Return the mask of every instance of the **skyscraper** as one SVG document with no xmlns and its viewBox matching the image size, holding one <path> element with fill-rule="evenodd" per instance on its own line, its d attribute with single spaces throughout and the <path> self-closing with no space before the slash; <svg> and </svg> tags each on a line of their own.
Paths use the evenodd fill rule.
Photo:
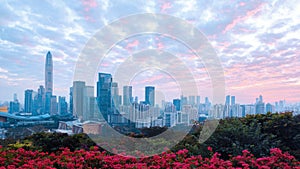
<svg viewBox="0 0 300 169">
<path fill-rule="evenodd" d="M 181 100 L 179 99 L 173 99 L 173 105 L 175 106 L 176 110 L 176 111 L 180 111 L 181 109 Z"/>
<path fill-rule="evenodd" d="M 120 101 L 119 91 L 118 84 L 117 82 L 113 82 L 112 85 L 111 93 L 113 101 L 112 99 L 112 103 L 114 107 L 119 107 L 121 100 Z"/>
<path fill-rule="evenodd" d="M 58 110 L 57 97 L 53 95 L 51 97 L 51 104 L 50 111 L 50 115 L 54 115 L 57 114 Z"/>
<path fill-rule="evenodd" d="M 131 105 L 132 99 L 132 86 L 123 86 L 123 105 L 127 105 L 125 106 Z"/>
<path fill-rule="evenodd" d="M 52 94 L 53 90 L 53 65 L 52 56 L 50 52 L 49 50 L 46 56 L 45 71 L 45 91 Z"/>
<path fill-rule="evenodd" d="M 45 97 L 45 105 L 44 112 L 50 114 L 51 112 L 51 99 L 53 91 L 53 65 L 52 56 L 50 52 L 49 50 L 46 56 L 45 69 Z"/>
<path fill-rule="evenodd" d="M 63 115 L 67 114 L 68 105 L 67 104 L 65 97 L 63 97 L 59 96 L 58 101 L 58 114 Z"/>
<path fill-rule="evenodd" d="M 230 105 L 230 95 L 227 95 L 226 98 L 225 105 Z"/>
<path fill-rule="evenodd" d="M 151 86 L 146 86 L 145 89 L 145 103 L 151 105 L 151 106 L 155 106 L 155 87 Z"/>
<path fill-rule="evenodd" d="M 90 120 L 94 118 L 95 113 L 95 109 L 96 99 L 94 95 L 94 86 L 85 86 L 84 97 L 84 103 L 83 120 Z"/>
<path fill-rule="evenodd" d="M 236 104 L 235 101 L 235 96 L 231 96 L 231 105 L 235 105 Z"/>
<path fill-rule="evenodd" d="M 104 73 L 100 73 L 98 74 L 97 91 L 97 102 L 100 112 L 103 116 L 105 120 L 109 123 L 111 122 L 112 104 L 111 90 L 112 84 L 112 75 L 110 74 Z"/>
<path fill-rule="evenodd" d="M 33 90 L 29 90 L 29 89 L 25 91 L 25 98 L 24 107 L 24 111 L 27 113 L 32 113 L 33 111 Z"/>
<path fill-rule="evenodd" d="M 45 111 L 45 89 L 41 84 L 39 88 L 38 87 L 37 102 L 37 113 L 39 114 L 43 114 Z"/>
<path fill-rule="evenodd" d="M 72 115 L 73 113 L 73 87 L 70 87 L 70 91 L 69 96 L 70 96 L 69 101 L 69 106 L 70 104 L 69 110 Z"/>
<path fill-rule="evenodd" d="M 83 119 L 84 105 L 85 82 L 81 81 L 74 81 L 73 84 L 73 88 L 72 86 L 73 92 L 73 115 L 81 120 Z"/>
</svg>

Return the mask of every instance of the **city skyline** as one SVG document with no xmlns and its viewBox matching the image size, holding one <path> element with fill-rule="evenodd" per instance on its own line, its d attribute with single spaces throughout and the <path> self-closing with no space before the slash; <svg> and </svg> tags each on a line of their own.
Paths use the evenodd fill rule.
<svg viewBox="0 0 300 169">
<path fill-rule="evenodd" d="M 86 43 L 100 28 L 121 17 L 138 13 L 149 12 L 167 14 L 187 20 L 205 34 L 211 44 L 215 48 L 224 70 L 226 86 L 226 94 L 234 95 L 239 103 L 254 103 L 257 96 L 262 95 L 270 103 L 285 99 L 288 103 L 300 102 L 300 70 L 296 69 L 300 67 L 299 54 L 299 36 L 300 26 L 298 22 L 300 5 L 295 1 L 255 1 L 247 2 L 233 1 L 229 3 L 222 2 L 204 3 L 204 1 L 180 1 L 172 3 L 162 1 L 152 2 L 131 2 L 123 1 L 113 2 L 92 0 L 79 3 L 63 2 L 59 5 L 53 2 L 36 3 L 32 2 L 15 2 L 3 1 L 0 12 L 1 16 L 0 25 L 1 34 L 0 39 L 0 86 L 1 90 L 0 102 L 13 100 L 13 94 L 17 93 L 19 100 L 23 103 L 25 89 L 37 90 L 44 81 L 45 52 L 51 51 L 53 62 L 53 95 L 68 97 L 69 89 L 73 82 L 73 73 L 77 58 Z M 118 65 L 128 56 L 133 53 L 146 48 L 161 48 L 171 52 L 175 52 L 186 60 L 186 64 L 190 66 L 192 72 L 200 72 L 199 76 L 196 76 L 197 80 L 210 83 L 207 75 L 201 76 L 205 70 L 202 64 L 197 65 L 191 53 L 175 42 L 162 36 L 146 36 L 130 37 L 117 44 L 108 55 L 107 59 L 102 63 L 99 72 L 113 72 L 115 68 L 110 65 Z M 135 79 L 133 87 L 135 92 L 139 93 L 143 96 L 143 86 L 166 83 L 166 77 L 158 73 L 152 74 L 148 72 Z M 175 93 L 167 98 L 171 98 L 178 94 L 170 90 L 169 93 Z M 169 86 L 159 85 L 166 90 Z M 201 96 L 206 97 L 205 93 L 199 92 Z M 198 87 L 207 87 L 200 83 Z"/>
</svg>

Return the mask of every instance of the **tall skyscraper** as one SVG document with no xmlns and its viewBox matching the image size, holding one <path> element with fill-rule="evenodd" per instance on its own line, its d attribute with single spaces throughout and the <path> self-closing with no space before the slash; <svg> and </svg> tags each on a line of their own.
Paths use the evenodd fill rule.
<svg viewBox="0 0 300 169">
<path fill-rule="evenodd" d="M 259 98 L 256 99 L 255 110 L 256 108 L 256 113 L 259 114 L 264 114 L 265 112 L 265 103 L 263 102 L 263 98 L 261 94 L 259 97 Z"/>
<path fill-rule="evenodd" d="M 13 96 L 13 101 L 16 102 L 18 101 L 17 96 L 17 94 L 15 92 Z"/>
<path fill-rule="evenodd" d="M 14 93 L 13 101 L 10 101 L 9 108 L 9 113 L 15 113 L 20 111 L 20 103 L 18 102 L 17 95 L 18 94 Z"/>
<path fill-rule="evenodd" d="M 225 105 L 230 105 L 230 95 L 227 95 L 226 98 Z"/>
<path fill-rule="evenodd" d="M 95 109 L 96 99 L 94 95 L 94 86 L 85 86 L 84 97 L 84 103 L 83 103 L 84 105 L 83 120 L 90 120 L 94 118 L 95 113 Z"/>
<path fill-rule="evenodd" d="M 235 101 L 235 96 L 231 96 L 231 105 L 235 105 L 236 104 Z"/>
<path fill-rule="evenodd" d="M 114 107 L 119 107 L 121 103 L 119 102 L 121 102 L 119 92 L 118 84 L 117 82 L 113 82 L 112 85 L 111 93 L 113 101 L 112 99 L 112 103 Z"/>
<path fill-rule="evenodd" d="M 45 91 L 52 94 L 53 92 L 53 65 L 52 56 L 50 52 L 49 50 L 46 56 L 45 71 Z"/>
<path fill-rule="evenodd" d="M 188 101 L 190 105 L 194 106 L 195 104 L 195 96 L 189 96 L 189 97 Z"/>
<path fill-rule="evenodd" d="M 81 120 L 83 119 L 84 106 L 85 86 L 85 82 L 81 81 L 74 81 L 73 84 L 73 88 L 72 86 L 73 92 L 73 115 Z"/>
<path fill-rule="evenodd" d="M 173 99 L 173 105 L 175 106 L 176 110 L 176 111 L 180 111 L 181 109 L 181 100 L 179 99 Z"/>
<path fill-rule="evenodd" d="M 200 105 L 200 100 L 201 102 L 200 97 L 201 96 L 196 96 L 196 104 L 199 105 Z"/>
<path fill-rule="evenodd" d="M 45 89 L 41 84 L 38 90 L 37 99 L 37 113 L 40 114 L 44 114 L 45 110 Z"/>
<path fill-rule="evenodd" d="M 151 106 L 155 106 L 155 87 L 151 86 L 146 86 L 145 89 L 145 103 L 151 105 Z"/>
<path fill-rule="evenodd" d="M 69 101 L 70 107 L 69 105 L 69 110 L 72 115 L 73 113 L 73 87 L 70 87 L 70 91 L 69 96 L 70 96 Z"/>
<path fill-rule="evenodd" d="M 29 90 L 29 89 L 25 91 L 25 98 L 24 107 L 24 111 L 27 113 L 32 113 L 33 111 L 33 90 Z"/>
<path fill-rule="evenodd" d="M 109 123 L 111 123 L 112 104 L 111 90 L 112 84 L 112 75 L 110 74 L 104 73 L 100 73 L 98 74 L 97 91 L 97 102 L 100 112 L 103 116 L 105 120 Z"/>
<path fill-rule="evenodd" d="M 58 113 L 59 115 L 63 115 L 67 114 L 67 111 L 68 107 L 67 103 L 65 99 L 65 97 L 63 97 L 59 96 L 58 101 Z"/>
<path fill-rule="evenodd" d="M 123 105 L 127 105 L 125 106 L 131 105 L 132 99 L 132 86 L 123 86 Z"/>
<path fill-rule="evenodd" d="M 50 111 L 50 115 L 54 115 L 58 113 L 58 109 L 57 98 L 55 95 L 52 95 L 51 98 L 51 104 Z"/>
</svg>

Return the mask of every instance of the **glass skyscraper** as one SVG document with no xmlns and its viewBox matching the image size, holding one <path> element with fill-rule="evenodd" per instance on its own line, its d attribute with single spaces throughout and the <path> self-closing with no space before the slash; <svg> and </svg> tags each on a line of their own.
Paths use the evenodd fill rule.
<svg viewBox="0 0 300 169">
<path fill-rule="evenodd" d="M 146 86 L 145 89 L 145 103 L 151 105 L 151 106 L 155 106 L 155 87 L 151 86 Z"/>
<path fill-rule="evenodd" d="M 112 86 L 112 75 L 110 74 L 104 73 L 100 73 L 98 74 L 97 91 L 97 102 L 100 112 L 103 116 L 105 120 L 109 123 L 111 123 L 112 104 L 111 90 Z"/>
</svg>

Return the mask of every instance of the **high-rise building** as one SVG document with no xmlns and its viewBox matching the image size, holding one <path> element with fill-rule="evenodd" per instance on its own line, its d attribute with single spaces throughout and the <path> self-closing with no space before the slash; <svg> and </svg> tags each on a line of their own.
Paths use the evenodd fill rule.
<svg viewBox="0 0 300 169">
<path fill-rule="evenodd" d="M 50 111 L 50 115 L 56 115 L 58 112 L 58 110 L 57 97 L 53 95 L 51 97 L 51 104 Z"/>
<path fill-rule="evenodd" d="M 196 104 L 199 105 L 200 105 L 201 102 L 200 97 L 201 96 L 196 96 Z"/>
<path fill-rule="evenodd" d="M 195 96 L 189 96 L 189 101 L 188 99 L 189 104 L 193 106 L 194 104 L 195 106 Z"/>
<path fill-rule="evenodd" d="M 275 112 L 275 110 L 274 112 L 275 108 L 272 104 L 268 103 L 266 105 L 266 112 L 271 112 L 271 113 Z"/>
<path fill-rule="evenodd" d="M 119 107 L 121 103 L 119 92 L 118 83 L 114 82 L 112 84 L 112 88 L 111 92 L 113 93 L 111 93 L 113 101 L 112 100 L 113 107 Z"/>
<path fill-rule="evenodd" d="M 104 118 L 108 123 L 111 123 L 112 103 L 111 91 L 112 81 L 112 75 L 110 74 L 104 73 L 100 73 L 98 74 L 97 91 L 97 102 L 100 112 Z"/>
<path fill-rule="evenodd" d="M 123 86 L 123 105 L 127 106 L 132 104 L 132 86 Z"/>
<path fill-rule="evenodd" d="M 63 97 L 59 96 L 58 101 L 58 114 L 61 115 L 66 115 L 67 113 L 68 106 L 66 101 L 65 97 Z"/>
<path fill-rule="evenodd" d="M 45 89 L 41 84 L 38 90 L 37 97 L 37 114 L 44 114 L 45 112 Z"/>
<path fill-rule="evenodd" d="M 70 91 L 69 96 L 70 96 L 69 101 L 69 110 L 72 115 L 73 113 L 73 87 L 70 87 Z"/>
<path fill-rule="evenodd" d="M 17 95 L 15 92 L 13 96 L 13 101 L 10 101 L 9 106 L 9 113 L 15 113 L 20 111 L 20 104 L 18 100 Z"/>
<path fill-rule="evenodd" d="M 181 109 L 181 100 L 179 99 L 173 99 L 173 104 L 176 108 L 176 111 L 180 111 Z"/>
<path fill-rule="evenodd" d="M 27 113 L 32 113 L 33 111 L 33 90 L 29 90 L 29 89 L 25 91 L 25 98 L 24 107 L 24 111 Z"/>
<path fill-rule="evenodd" d="M 13 96 L 13 100 L 14 102 L 18 101 L 17 96 L 17 94 L 15 92 Z"/>
<path fill-rule="evenodd" d="M 259 102 L 263 102 L 263 96 L 261 94 L 259 97 Z"/>
<path fill-rule="evenodd" d="M 52 96 L 53 90 L 53 66 L 52 55 L 49 50 L 46 56 L 45 71 L 45 88 L 46 92 L 52 93 L 51 94 Z"/>
<path fill-rule="evenodd" d="M 230 105 L 230 95 L 227 95 L 226 98 L 225 105 Z"/>
<path fill-rule="evenodd" d="M 73 116 L 74 116 L 81 120 L 83 119 L 84 105 L 85 82 L 81 81 L 74 81 L 73 84 L 73 102 Z"/>
<path fill-rule="evenodd" d="M 85 86 L 84 97 L 84 103 L 83 103 L 84 105 L 83 120 L 92 120 L 94 117 L 95 113 L 95 109 L 96 99 L 94 95 L 94 87 L 92 86 Z"/>
<path fill-rule="evenodd" d="M 151 106 L 155 106 L 155 87 L 151 86 L 146 86 L 145 89 L 145 103 L 151 105 Z"/>
<path fill-rule="evenodd" d="M 231 105 L 235 105 L 236 104 L 235 100 L 235 96 L 231 96 Z"/>
<path fill-rule="evenodd" d="M 45 111 L 43 111 L 47 114 L 50 114 L 51 110 L 51 98 L 52 94 L 50 92 L 46 92 L 45 95 Z"/>
</svg>

